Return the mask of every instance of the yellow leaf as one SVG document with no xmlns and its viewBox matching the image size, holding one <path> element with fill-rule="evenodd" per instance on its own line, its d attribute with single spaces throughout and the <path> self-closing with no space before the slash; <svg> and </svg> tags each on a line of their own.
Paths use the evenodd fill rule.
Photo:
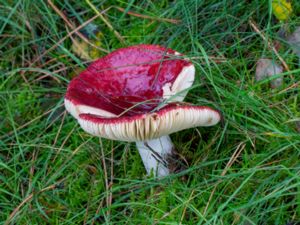
<svg viewBox="0 0 300 225">
<path fill-rule="evenodd" d="M 85 60 L 93 60 L 98 58 L 101 56 L 101 52 L 95 47 L 89 44 L 78 38 L 74 38 L 72 39 L 73 43 L 72 46 L 72 50 L 76 55 Z M 101 47 L 101 40 L 103 36 L 104 35 L 100 32 L 97 32 L 95 36 L 97 37 L 89 40 L 94 45 L 100 47 Z"/>
<path fill-rule="evenodd" d="M 75 38 L 71 41 L 73 41 L 72 48 L 72 50 L 76 55 L 85 60 L 90 60 L 92 59 L 89 54 L 89 50 L 88 49 L 89 47 L 87 43 L 81 40 L 78 39 L 80 38 Z"/>
<path fill-rule="evenodd" d="M 293 10 L 292 11 L 292 6 L 290 1 L 286 0 L 273 0 L 272 3 L 272 7 L 273 13 L 276 18 L 281 21 L 287 20 L 291 14 Z"/>
</svg>

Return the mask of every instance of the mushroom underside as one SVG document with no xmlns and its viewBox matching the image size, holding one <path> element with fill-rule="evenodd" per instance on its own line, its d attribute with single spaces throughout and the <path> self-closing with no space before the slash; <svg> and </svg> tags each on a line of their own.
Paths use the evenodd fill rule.
<svg viewBox="0 0 300 225">
<path fill-rule="evenodd" d="M 198 106 L 173 106 L 168 108 L 160 110 L 156 112 L 133 116 L 129 117 L 129 116 L 106 118 L 91 114 L 80 114 L 78 120 L 79 123 L 85 131 L 93 135 L 114 140 L 118 140 L 131 142 L 151 140 L 179 131 L 193 127 L 204 126 L 211 126 L 217 124 L 220 119 L 220 114 L 216 111 L 208 107 Z"/>
<path fill-rule="evenodd" d="M 170 172 L 168 159 L 173 153 L 174 147 L 170 138 L 168 135 L 175 132 L 186 129 L 199 126 L 210 126 L 214 125 L 220 121 L 221 117 L 218 111 L 205 106 L 176 105 L 172 104 L 165 107 L 157 111 L 133 116 L 117 116 L 112 114 L 108 117 L 104 117 L 108 113 L 88 108 L 90 112 L 96 112 L 96 115 L 89 113 L 82 113 L 78 114 L 79 111 L 84 112 L 85 107 L 72 104 L 70 101 L 65 101 L 68 111 L 74 114 L 80 125 L 84 130 L 92 135 L 114 140 L 118 140 L 130 142 L 135 142 L 138 150 L 140 154 L 146 170 L 149 175 L 152 170 L 154 175 L 161 177 L 168 175 Z M 103 116 L 98 116 L 98 112 L 103 113 Z"/>
</svg>

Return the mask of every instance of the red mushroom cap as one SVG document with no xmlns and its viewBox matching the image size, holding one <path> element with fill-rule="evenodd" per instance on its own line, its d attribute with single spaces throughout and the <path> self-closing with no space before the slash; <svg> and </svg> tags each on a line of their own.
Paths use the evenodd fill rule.
<svg viewBox="0 0 300 225">
<path fill-rule="evenodd" d="M 180 106 L 170 102 L 182 101 L 187 93 L 187 89 L 192 86 L 194 79 L 195 69 L 192 63 L 173 50 L 155 45 L 138 45 L 119 49 L 97 60 L 93 63 L 77 77 L 70 82 L 65 98 L 65 107 L 79 122 L 84 130 L 95 135 L 112 139 L 132 141 L 151 139 L 183 129 L 196 126 L 208 126 L 216 124 L 220 119 L 220 114 L 208 107 Z M 170 118 L 174 119 L 179 118 L 184 125 L 180 126 L 169 119 L 170 124 L 163 122 L 158 125 L 157 121 L 150 118 Z M 152 112 L 166 100 L 169 100 L 168 104 L 157 112 Z M 158 128 L 164 125 L 169 127 L 168 129 Z M 165 130 L 161 132 L 155 129 L 162 129 Z M 144 131 L 144 135 L 137 134 Z M 183 120 L 186 119 L 186 125 Z M 127 129 L 136 129 L 131 131 Z M 189 115 L 188 119 L 185 115 Z"/>
<path fill-rule="evenodd" d="M 170 88 L 178 76 L 183 71 L 190 70 L 189 79 L 189 86 L 193 83 L 194 77 L 194 66 L 188 61 L 178 57 L 179 53 L 156 45 L 138 45 L 119 49 L 97 60 L 93 63 L 77 77 L 73 79 L 69 85 L 65 98 L 70 101 L 75 105 L 83 105 L 103 110 L 116 115 L 122 113 L 129 108 L 132 108 L 124 114 L 128 115 L 133 115 L 147 112 L 153 109 L 164 100 L 164 90 Z"/>
</svg>

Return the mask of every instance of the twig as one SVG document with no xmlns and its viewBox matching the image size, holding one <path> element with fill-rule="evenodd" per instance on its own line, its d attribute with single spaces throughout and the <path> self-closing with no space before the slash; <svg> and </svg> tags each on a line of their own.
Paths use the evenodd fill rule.
<svg viewBox="0 0 300 225">
<path fill-rule="evenodd" d="M 225 175 L 229 169 L 239 156 L 241 152 L 242 152 L 246 145 L 245 143 L 241 142 L 237 147 L 235 151 L 226 165 L 224 169 L 221 174 L 222 177 L 225 176 Z M 209 197 L 209 199 L 203 212 L 203 215 L 207 214 L 206 213 L 213 196 L 219 183 L 221 183 L 221 180 L 218 180 L 213 189 Z"/>
<path fill-rule="evenodd" d="M 158 18 L 146 15 L 139 14 L 132 11 L 127 11 L 123 8 L 121 7 L 115 6 L 113 7 L 120 11 L 136 17 L 147 19 L 159 21 L 173 23 L 173 24 L 177 24 L 181 23 L 181 20 L 172 19 L 164 18 Z"/>
</svg>

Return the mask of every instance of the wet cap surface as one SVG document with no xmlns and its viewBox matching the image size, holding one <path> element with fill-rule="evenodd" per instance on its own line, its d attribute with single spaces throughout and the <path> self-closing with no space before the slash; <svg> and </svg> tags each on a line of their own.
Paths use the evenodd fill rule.
<svg viewBox="0 0 300 225">
<path fill-rule="evenodd" d="M 125 113 L 128 115 L 133 115 L 147 112 L 155 108 L 163 99 L 164 92 L 163 87 L 167 85 L 172 86 L 173 83 L 184 68 L 193 67 L 191 63 L 179 56 L 175 51 L 155 45 L 138 45 L 119 49 L 97 60 L 93 63 L 77 77 L 73 79 L 70 83 L 65 97 L 75 105 L 84 105 L 102 109 L 114 114 L 120 114 L 129 108 L 133 108 Z M 193 82 L 194 76 L 194 67 L 192 72 L 189 81 Z"/>
</svg>

